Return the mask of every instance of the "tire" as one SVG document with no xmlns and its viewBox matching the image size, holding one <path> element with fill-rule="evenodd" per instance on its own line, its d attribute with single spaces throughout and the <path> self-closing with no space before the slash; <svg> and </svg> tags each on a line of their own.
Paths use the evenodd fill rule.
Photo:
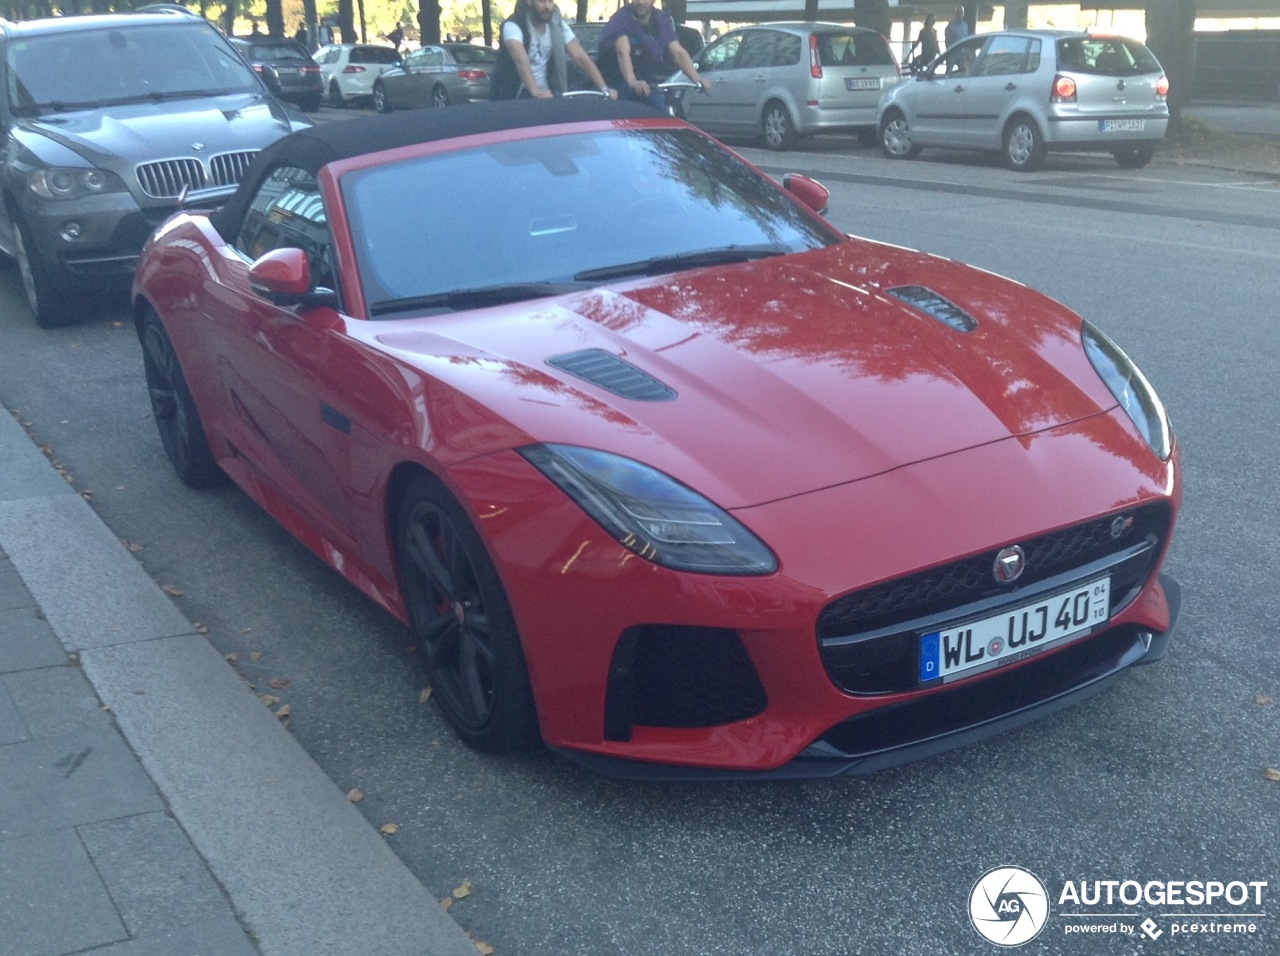
<svg viewBox="0 0 1280 956">
<path fill-rule="evenodd" d="M 879 141 L 878 130 L 873 127 L 859 127 L 856 131 L 856 136 L 859 143 L 862 147 L 873 147 L 877 145 Z"/>
<path fill-rule="evenodd" d="M 139 321 L 138 334 L 142 345 L 145 375 L 153 414 L 166 455 L 179 478 L 190 487 L 199 489 L 225 483 L 226 477 L 213 458 L 204 428 L 170 338 L 155 312 L 149 309 Z"/>
<path fill-rule="evenodd" d="M 1156 149 L 1154 143 L 1140 146 L 1113 151 L 1113 156 L 1120 167 L 1130 169 L 1142 168 L 1149 164 L 1154 156 Z"/>
<path fill-rule="evenodd" d="M 33 253 L 36 249 L 27 226 L 16 214 L 12 219 L 14 230 L 14 253 L 27 302 L 37 325 L 43 328 L 55 328 L 71 324 L 78 318 L 66 289 L 69 283 L 66 277 L 59 277 L 53 268 Z"/>
<path fill-rule="evenodd" d="M 909 126 L 905 116 L 900 110 L 894 109 L 885 113 L 881 121 L 878 132 L 878 140 L 882 154 L 889 159 L 913 159 L 919 155 L 922 148 L 911 143 Z"/>
<path fill-rule="evenodd" d="M 1006 128 L 1003 137 L 1003 162 L 1009 169 L 1021 172 L 1031 172 L 1039 169 L 1043 164 L 1046 151 L 1043 137 L 1035 123 L 1030 117 L 1024 115 L 1014 116 Z"/>
<path fill-rule="evenodd" d="M 395 533 L 401 586 L 413 636 L 421 646 L 435 700 L 454 731 L 470 748 L 490 754 L 526 750 L 540 741 L 536 711 L 520 640 L 505 592 L 481 540 L 461 506 L 436 480 L 421 475 L 409 484 L 399 508 Z"/>
<path fill-rule="evenodd" d="M 313 112 L 320 108 L 322 97 L 318 94 L 306 98 L 300 102 L 300 108 L 305 112 Z"/>
<path fill-rule="evenodd" d="M 431 107 L 438 108 L 450 105 L 450 99 L 447 91 L 442 85 L 437 85 L 432 89 L 431 100 Z"/>
<path fill-rule="evenodd" d="M 774 100 L 766 104 L 760 120 L 761 133 L 765 146 L 773 150 L 782 151 L 794 148 L 798 140 L 793 121 L 785 105 L 779 101 Z"/>
<path fill-rule="evenodd" d="M 341 109 L 346 105 L 336 80 L 331 80 L 327 92 L 327 99 L 328 105 L 334 108 Z"/>
<path fill-rule="evenodd" d="M 372 104 L 375 110 L 379 113 L 389 113 L 393 110 L 387 99 L 385 88 L 381 82 L 376 82 L 373 88 L 372 97 Z"/>
</svg>

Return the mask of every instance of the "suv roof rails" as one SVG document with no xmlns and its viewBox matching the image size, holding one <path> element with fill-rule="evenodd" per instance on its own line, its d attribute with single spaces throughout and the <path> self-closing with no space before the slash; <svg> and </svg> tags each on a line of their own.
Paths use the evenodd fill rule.
<svg viewBox="0 0 1280 956">
<path fill-rule="evenodd" d="M 130 12 L 139 13 L 179 13 L 196 17 L 201 16 L 196 11 L 180 3 L 170 3 L 163 2 L 147 4 L 136 8 Z"/>
</svg>

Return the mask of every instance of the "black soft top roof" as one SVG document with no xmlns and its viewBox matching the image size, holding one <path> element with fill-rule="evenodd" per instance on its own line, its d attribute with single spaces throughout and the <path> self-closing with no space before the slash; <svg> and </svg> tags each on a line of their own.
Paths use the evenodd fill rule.
<svg viewBox="0 0 1280 956">
<path fill-rule="evenodd" d="M 599 97 L 567 97 L 563 98 L 507 100 L 401 112 L 350 120 L 326 122 L 289 134 L 262 150 L 251 164 L 234 196 L 212 218 L 213 225 L 228 242 L 233 239 L 247 210 L 249 198 L 256 193 L 262 180 L 277 166 L 290 165 L 315 173 L 330 162 L 406 146 L 503 130 L 605 120 L 651 119 L 661 116 L 653 107 L 635 102 L 612 101 Z"/>
</svg>

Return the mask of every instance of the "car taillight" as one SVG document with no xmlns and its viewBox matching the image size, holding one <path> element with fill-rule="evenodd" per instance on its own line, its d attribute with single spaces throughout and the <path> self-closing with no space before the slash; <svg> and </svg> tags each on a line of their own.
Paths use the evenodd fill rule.
<svg viewBox="0 0 1280 956">
<path fill-rule="evenodd" d="M 1056 102 L 1075 102 L 1077 98 L 1077 85 L 1073 78 L 1067 76 L 1057 75 L 1053 80 L 1051 101 Z"/>
<path fill-rule="evenodd" d="M 343 73 L 348 74 L 352 74 L 364 72 L 366 71 L 366 67 L 355 65 L 349 65 L 344 68 Z"/>
<path fill-rule="evenodd" d="M 485 79 L 487 75 L 484 71 L 471 69 L 460 69 L 458 74 L 459 78 L 465 81 L 476 81 Z"/>
<path fill-rule="evenodd" d="M 814 34 L 809 34 L 810 69 L 811 77 L 815 79 L 821 79 L 823 76 L 823 71 L 820 60 L 818 46 L 818 37 Z"/>
<path fill-rule="evenodd" d="M 318 74 L 322 72 L 318 65 L 312 64 L 310 65 L 305 65 L 301 67 L 301 72 L 304 74 Z"/>
<path fill-rule="evenodd" d="M 1156 82 L 1155 88 L 1157 96 L 1163 98 L 1168 94 L 1170 85 L 1166 75 L 1161 75 Z"/>
</svg>

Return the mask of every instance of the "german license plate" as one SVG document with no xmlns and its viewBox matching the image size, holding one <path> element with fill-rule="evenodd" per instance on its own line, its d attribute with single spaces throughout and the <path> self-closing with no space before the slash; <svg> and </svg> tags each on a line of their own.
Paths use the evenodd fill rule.
<svg viewBox="0 0 1280 956">
<path fill-rule="evenodd" d="M 277 72 L 281 75 L 296 75 L 300 73 L 300 67 L 277 67 Z"/>
<path fill-rule="evenodd" d="M 920 639 L 919 678 L 921 683 L 948 682 L 1034 655 L 1046 649 L 1087 633 L 1109 619 L 1109 576 L 1087 582 L 1073 589 L 1031 602 L 1014 609 L 947 629 L 923 634 Z"/>
<path fill-rule="evenodd" d="M 1140 132 L 1144 130 L 1145 120 L 1139 119 L 1115 119 L 1111 120 L 1099 120 L 1099 128 L 1100 132 Z"/>
<path fill-rule="evenodd" d="M 859 78 L 845 77 L 845 87 L 849 91 L 880 90 L 880 78 Z"/>
</svg>

